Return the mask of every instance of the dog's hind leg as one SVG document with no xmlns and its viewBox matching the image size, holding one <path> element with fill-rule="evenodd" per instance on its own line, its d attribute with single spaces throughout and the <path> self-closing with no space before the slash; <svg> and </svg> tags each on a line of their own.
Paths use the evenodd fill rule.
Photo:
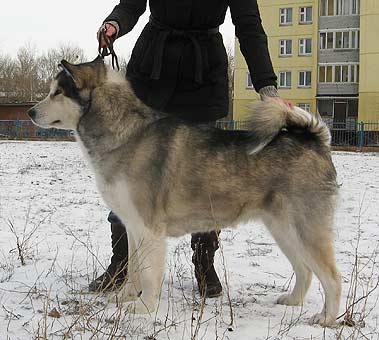
<svg viewBox="0 0 379 340">
<path fill-rule="evenodd" d="M 298 231 L 299 237 L 301 241 L 301 247 L 304 251 L 304 259 L 308 267 L 313 271 L 320 281 L 323 287 L 325 295 L 325 303 L 322 312 L 315 315 L 310 319 L 310 324 L 319 324 L 323 326 L 331 326 L 335 324 L 337 315 L 339 310 L 341 290 L 341 280 L 339 272 L 336 266 L 333 247 L 332 218 L 325 209 L 316 216 L 315 212 L 316 208 L 314 207 L 313 211 L 308 212 L 306 217 L 300 221 L 295 222 L 295 226 Z"/>
<path fill-rule="evenodd" d="M 300 247 L 298 246 L 299 242 L 296 233 L 289 224 L 281 220 L 280 222 L 276 219 L 270 216 L 266 216 L 263 220 L 275 240 L 292 265 L 296 278 L 295 286 L 290 294 L 283 294 L 278 298 L 277 303 L 290 306 L 301 305 L 310 285 L 312 278 L 312 273 L 311 271 L 304 261 L 302 256 Z"/>
<path fill-rule="evenodd" d="M 315 219 L 313 215 L 303 219 L 296 218 L 294 223 L 286 223 L 284 219 L 276 219 L 271 217 L 263 219 L 266 225 L 281 249 L 291 263 L 296 275 L 296 281 L 295 286 L 291 294 L 282 296 L 278 300 L 279 304 L 293 305 L 300 304 L 308 289 L 311 282 L 312 272 L 314 272 L 319 279 L 323 287 L 325 294 L 325 304 L 322 312 L 317 314 L 311 318 L 310 323 L 315 323 L 325 326 L 330 326 L 335 324 L 339 306 L 341 290 L 340 276 L 335 264 L 330 219 L 326 210 L 323 215 Z M 312 221 L 317 221 L 312 225 Z"/>
<path fill-rule="evenodd" d="M 304 242 L 303 246 L 307 252 L 305 257 L 306 261 L 309 266 L 319 279 L 325 292 L 325 303 L 322 312 L 315 315 L 310 319 L 310 324 L 319 324 L 323 326 L 331 326 L 335 324 L 340 304 L 341 292 L 341 278 L 335 263 L 334 255 L 332 234 L 330 225 L 324 219 L 325 223 L 317 232 L 317 227 L 309 225 L 307 227 L 309 234 L 305 233 L 303 237 Z"/>
</svg>

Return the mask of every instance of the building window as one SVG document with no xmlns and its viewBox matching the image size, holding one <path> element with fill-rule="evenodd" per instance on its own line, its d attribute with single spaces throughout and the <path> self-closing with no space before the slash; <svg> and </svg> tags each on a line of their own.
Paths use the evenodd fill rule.
<svg viewBox="0 0 379 340">
<path fill-rule="evenodd" d="M 346 64 L 319 65 L 319 83 L 359 83 L 359 63 L 344 63 Z"/>
<path fill-rule="evenodd" d="M 355 74 L 356 73 L 355 69 L 356 70 L 355 66 L 351 65 L 335 65 L 334 68 L 334 82 L 337 83 L 347 83 L 351 82 L 354 83 L 358 82 L 357 77 Z"/>
<path fill-rule="evenodd" d="M 361 0 L 321 0 L 320 3 L 320 16 L 324 16 L 345 15 L 359 15 L 360 1 Z"/>
<path fill-rule="evenodd" d="M 312 22 L 312 7 L 300 7 L 300 24 L 311 24 Z"/>
<path fill-rule="evenodd" d="M 319 82 L 322 83 L 332 83 L 333 81 L 333 66 L 321 65 L 323 66 L 319 66 Z"/>
<path fill-rule="evenodd" d="M 334 0 L 321 0 L 320 5 L 320 16 L 333 16 L 334 14 Z"/>
<path fill-rule="evenodd" d="M 320 43 L 320 47 L 321 51 L 323 49 L 327 49 L 327 43 L 328 35 L 331 35 L 332 39 L 332 43 L 333 41 L 333 35 L 330 31 L 329 33 L 327 32 L 320 32 L 320 40 L 319 38 Z M 333 45 L 332 46 L 333 48 Z"/>
<path fill-rule="evenodd" d="M 359 4 L 359 0 L 334 0 L 335 2 L 335 15 L 357 15 L 359 12 L 358 8 Z"/>
<path fill-rule="evenodd" d="M 292 54 L 292 40 L 280 40 L 280 56 L 291 56 Z"/>
<path fill-rule="evenodd" d="M 247 72 L 246 75 L 246 88 L 249 89 L 254 89 L 253 83 L 252 82 L 251 77 L 249 72 Z"/>
<path fill-rule="evenodd" d="M 359 43 L 360 35 L 359 30 L 355 30 L 350 32 L 350 48 L 354 49 L 358 49 L 359 47 Z"/>
<path fill-rule="evenodd" d="M 304 39 L 299 39 L 299 54 L 300 56 L 304 56 L 311 55 L 312 51 L 312 39 L 310 38 L 302 38 Z"/>
<path fill-rule="evenodd" d="M 334 36 L 333 32 L 320 32 L 320 49 L 333 49 L 334 47 Z"/>
<path fill-rule="evenodd" d="M 351 8 L 351 14 L 354 15 L 358 15 L 360 12 L 360 0 L 350 0 L 352 1 Z"/>
<path fill-rule="evenodd" d="M 345 48 L 349 48 L 349 32 L 347 31 L 343 31 L 345 32 L 335 32 L 335 48 L 340 49 Z"/>
<path fill-rule="evenodd" d="M 301 87 L 311 87 L 311 71 L 299 71 L 299 81 L 298 86 Z"/>
<path fill-rule="evenodd" d="M 280 11 L 280 25 L 291 25 L 292 23 L 292 8 L 281 8 Z"/>
<path fill-rule="evenodd" d="M 298 103 L 297 106 L 302 109 L 308 112 L 311 112 L 311 107 L 309 103 Z"/>
<path fill-rule="evenodd" d="M 355 29 L 348 29 L 344 30 L 322 31 L 320 33 L 320 50 L 327 49 L 359 49 L 359 30 Z"/>
<path fill-rule="evenodd" d="M 287 72 L 279 72 L 279 88 L 291 88 L 291 72 L 289 71 L 285 71 Z"/>
</svg>

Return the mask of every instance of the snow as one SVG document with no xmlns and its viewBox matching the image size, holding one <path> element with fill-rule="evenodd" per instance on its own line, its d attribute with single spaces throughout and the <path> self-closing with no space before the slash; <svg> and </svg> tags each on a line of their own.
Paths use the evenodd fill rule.
<svg viewBox="0 0 379 340">
<path fill-rule="evenodd" d="M 319 281 L 315 278 L 302 307 L 287 307 L 275 304 L 276 298 L 294 284 L 291 266 L 259 221 L 236 229 L 221 232 L 222 250 L 216 253 L 216 266 L 224 285 L 224 297 L 207 300 L 204 306 L 197 293 L 191 262 L 190 236 L 169 240 L 166 273 L 158 312 L 151 316 L 134 316 L 125 312 L 125 307 L 108 302 L 108 295 L 88 294 L 87 284 L 107 266 L 111 253 L 109 224 L 106 220 L 108 210 L 97 192 L 92 174 L 85 163 L 77 144 L 69 142 L 21 142 L 1 141 L 0 146 L 0 340 L 33 339 L 243 339 L 379 339 L 379 288 L 375 288 L 378 281 L 379 227 L 379 153 L 332 153 L 341 187 L 335 226 L 336 259 L 343 278 L 343 291 L 340 309 L 341 314 L 346 310 L 346 306 L 371 292 L 354 306 L 353 317 L 356 327 L 339 326 L 331 329 L 308 325 L 307 320 L 322 308 L 323 298 Z M 21 264 L 17 246 L 17 237 L 25 263 Z M 56 307 L 57 315 L 48 315 Z"/>
</svg>

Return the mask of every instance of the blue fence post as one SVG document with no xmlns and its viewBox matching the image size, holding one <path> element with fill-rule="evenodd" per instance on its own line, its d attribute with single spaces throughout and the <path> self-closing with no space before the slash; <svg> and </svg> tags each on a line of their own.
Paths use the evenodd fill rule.
<svg viewBox="0 0 379 340">
<path fill-rule="evenodd" d="M 358 124 L 360 125 L 359 130 L 359 137 L 358 146 L 361 151 L 364 145 L 364 131 L 365 127 L 364 126 L 364 122 L 362 121 Z"/>
<path fill-rule="evenodd" d="M 16 128 L 15 131 L 16 129 L 15 133 L 15 137 L 18 138 L 20 137 L 22 130 L 22 123 L 18 120 L 16 120 L 15 125 Z"/>
</svg>

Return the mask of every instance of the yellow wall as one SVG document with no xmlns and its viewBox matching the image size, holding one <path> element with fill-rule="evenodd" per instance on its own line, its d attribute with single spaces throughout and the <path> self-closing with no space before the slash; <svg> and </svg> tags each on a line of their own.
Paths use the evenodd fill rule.
<svg viewBox="0 0 379 340">
<path fill-rule="evenodd" d="M 365 0 L 361 2 L 361 11 L 360 24 L 361 28 L 360 37 L 360 59 L 359 112 L 358 120 L 363 121 L 379 121 L 379 41 L 378 37 L 379 31 L 379 0 Z"/>
<path fill-rule="evenodd" d="M 258 0 L 263 24 L 266 32 L 269 38 L 269 49 L 275 72 L 277 74 L 282 71 L 292 71 L 292 84 L 291 89 L 279 89 L 280 95 L 296 104 L 301 103 L 307 103 L 311 104 L 311 111 L 316 112 L 316 100 L 315 100 L 317 85 L 317 43 L 318 29 L 317 25 L 318 17 L 318 0 L 279 0 Z M 258 100 L 259 97 L 254 90 L 246 89 L 246 72 L 248 72 L 247 66 L 243 57 L 239 49 L 238 41 L 236 39 L 235 54 L 234 102 L 234 120 L 245 120 L 248 116 L 248 102 L 254 100 Z M 313 6 L 313 24 L 309 25 L 299 24 L 299 7 Z M 308 89 L 298 88 L 298 71 L 312 70 L 312 87 Z M 279 26 L 280 8 L 286 8 L 293 7 L 293 25 L 285 26 Z M 299 56 L 299 38 L 312 38 L 312 56 Z M 292 39 L 292 57 L 279 57 L 280 47 L 279 42 L 282 39 Z"/>
</svg>

